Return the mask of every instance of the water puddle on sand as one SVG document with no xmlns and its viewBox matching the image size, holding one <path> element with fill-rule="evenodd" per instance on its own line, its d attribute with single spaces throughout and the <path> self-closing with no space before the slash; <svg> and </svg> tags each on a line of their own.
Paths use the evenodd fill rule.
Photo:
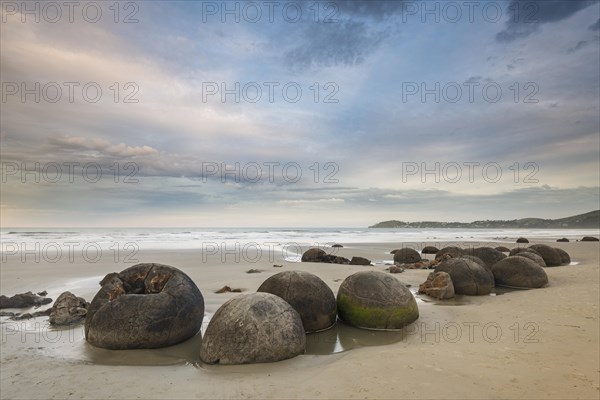
<svg viewBox="0 0 600 400">
<path fill-rule="evenodd" d="M 203 335 L 213 313 L 206 313 L 201 332 L 193 338 L 172 346 L 156 349 L 124 350 L 109 350 L 95 347 L 86 342 L 82 325 L 58 329 L 50 325 L 47 319 L 41 320 L 37 318 L 29 320 L 12 321 L 5 317 L 1 319 L 3 335 L 20 343 L 14 343 L 26 353 L 32 352 L 42 356 L 85 364 L 143 366 L 193 365 L 197 367 L 202 364 L 198 357 Z M 306 340 L 306 355 L 325 355 L 339 353 L 362 347 L 387 345 L 399 342 L 407 338 L 411 333 L 411 324 L 400 330 L 369 330 L 352 327 L 339 320 L 334 326 L 325 331 L 308 334 Z M 410 287 L 419 307 L 427 307 L 441 305 L 449 306 L 470 305 L 477 305 L 483 296 L 464 296 L 460 295 L 448 300 L 440 300 L 416 293 L 418 288 Z M 497 286 L 489 296 L 497 296 L 524 289 Z"/>
</svg>

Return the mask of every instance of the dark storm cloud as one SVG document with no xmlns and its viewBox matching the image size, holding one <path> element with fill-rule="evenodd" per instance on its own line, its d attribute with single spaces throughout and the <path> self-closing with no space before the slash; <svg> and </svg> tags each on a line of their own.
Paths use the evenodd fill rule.
<svg viewBox="0 0 600 400">
<path fill-rule="evenodd" d="M 334 2 L 342 16 L 349 15 L 355 16 L 370 17 L 381 19 L 387 17 L 400 13 L 404 10 L 406 1 L 393 1 L 371 1 L 367 0 L 363 1 L 354 1 L 350 0 L 348 1 L 338 1 Z"/>
<path fill-rule="evenodd" d="M 598 2 L 595 0 L 574 0 L 570 1 L 560 0 L 511 0 L 507 8 L 507 13 L 510 17 L 506 24 L 506 28 L 496 35 L 496 39 L 501 42 L 509 42 L 517 39 L 524 38 L 539 30 L 541 24 L 556 22 L 562 20 L 591 5 Z"/>
<path fill-rule="evenodd" d="M 346 20 L 331 24 L 307 25 L 304 43 L 288 51 L 285 56 L 288 65 L 293 69 L 304 69 L 317 67 L 344 66 L 351 66 L 361 64 L 369 54 L 371 54 L 388 35 L 387 30 L 373 30 L 364 22 Z"/>
</svg>

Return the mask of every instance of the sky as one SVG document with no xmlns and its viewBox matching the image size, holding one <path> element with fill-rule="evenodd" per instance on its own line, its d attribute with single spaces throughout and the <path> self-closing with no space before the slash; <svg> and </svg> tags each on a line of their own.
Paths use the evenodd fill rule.
<svg viewBox="0 0 600 400">
<path fill-rule="evenodd" d="M 175 227 L 365 227 L 383 220 L 424 221 L 465 221 L 531 217 L 558 218 L 600 209 L 600 3 L 596 1 L 509 1 L 228 1 L 24 2 L 2 1 L 0 64 L 2 91 L 0 122 L 0 156 L 2 167 L 0 201 L 1 227 Z"/>
</svg>

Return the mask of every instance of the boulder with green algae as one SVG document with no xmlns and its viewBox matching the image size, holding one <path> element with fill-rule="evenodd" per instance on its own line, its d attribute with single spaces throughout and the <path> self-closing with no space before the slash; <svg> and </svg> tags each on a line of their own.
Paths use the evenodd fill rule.
<svg viewBox="0 0 600 400">
<path fill-rule="evenodd" d="M 419 313 L 416 301 L 409 289 L 402 283 L 394 277 L 379 271 L 362 271 L 349 276 L 343 282 L 338 291 L 337 299 L 338 313 L 339 317 L 348 324 L 359 328 L 372 329 L 385 329 L 389 330 L 398 329 L 413 322 L 418 319 Z"/>
</svg>

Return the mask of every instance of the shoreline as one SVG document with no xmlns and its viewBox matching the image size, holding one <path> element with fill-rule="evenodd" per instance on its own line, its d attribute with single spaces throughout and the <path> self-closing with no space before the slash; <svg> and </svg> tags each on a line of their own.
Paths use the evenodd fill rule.
<svg viewBox="0 0 600 400">
<path fill-rule="evenodd" d="M 551 284 L 546 288 L 511 292 L 495 296 L 467 296 L 455 305 L 419 301 L 420 318 L 399 335 L 385 334 L 391 338 L 387 344 L 369 330 L 359 337 L 325 331 L 317 340 L 315 348 L 336 348 L 344 339 L 359 346 L 350 350 L 324 355 L 306 354 L 283 362 L 237 366 L 211 366 L 199 364 L 188 356 L 198 345 L 199 335 L 181 344 L 157 350 L 112 351 L 94 348 L 83 339 L 81 326 L 61 331 L 59 340 L 55 329 L 44 330 L 42 317 L 26 321 L 11 321 L 1 317 L 3 374 L 0 379 L 3 398 L 219 398 L 227 397 L 286 398 L 597 398 L 600 393 L 598 378 L 600 370 L 599 352 L 598 301 L 600 294 L 598 242 L 544 242 L 568 251 L 576 265 L 546 268 Z M 205 259 L 197 250 L 141 250 L 137 261 L 166 263 L 181 269 L 193 279 L 203 293 L 207 315 L 212 315 L 221 305 L 237 293 L 213 293 L 224 285 L 242 288 L 246 293 L 255 291 L 266 278 L 281 271 L 295 269 L 315 273 L 336 292 L 344 277 L 364 269 L 383 270 L 386 265 L 364 266 L 289 262 L 264 256 L 255 263 L 223 261 L 219 253 Z M 73 262 L 35 263 L 5 262 L 2 266 L 1 293 L 9 295 L 29 290 L 47 290 L 54 300 L 61 291 L 68 290 L 90 301 L 99 288 L 98 281 L 107 273 L 121 270 L 136 263 L 115 262 L 109 257 L 93 264 L 77 257 Z M 353 243 L 337 250 L 343 256 L 359 255 L 371 259 L 384 258 L 394 246 L 387 243 Z M 407 270 L 394 276 L 416 289 L 431 270 Z M 26 329 L 16 332 L 10 323 L 23 323 Z M 262 269 L 263 273 L 247 274 L 249 268 Z M 131 372 L 142 384 L 130 384 Z"/>
</svg>

